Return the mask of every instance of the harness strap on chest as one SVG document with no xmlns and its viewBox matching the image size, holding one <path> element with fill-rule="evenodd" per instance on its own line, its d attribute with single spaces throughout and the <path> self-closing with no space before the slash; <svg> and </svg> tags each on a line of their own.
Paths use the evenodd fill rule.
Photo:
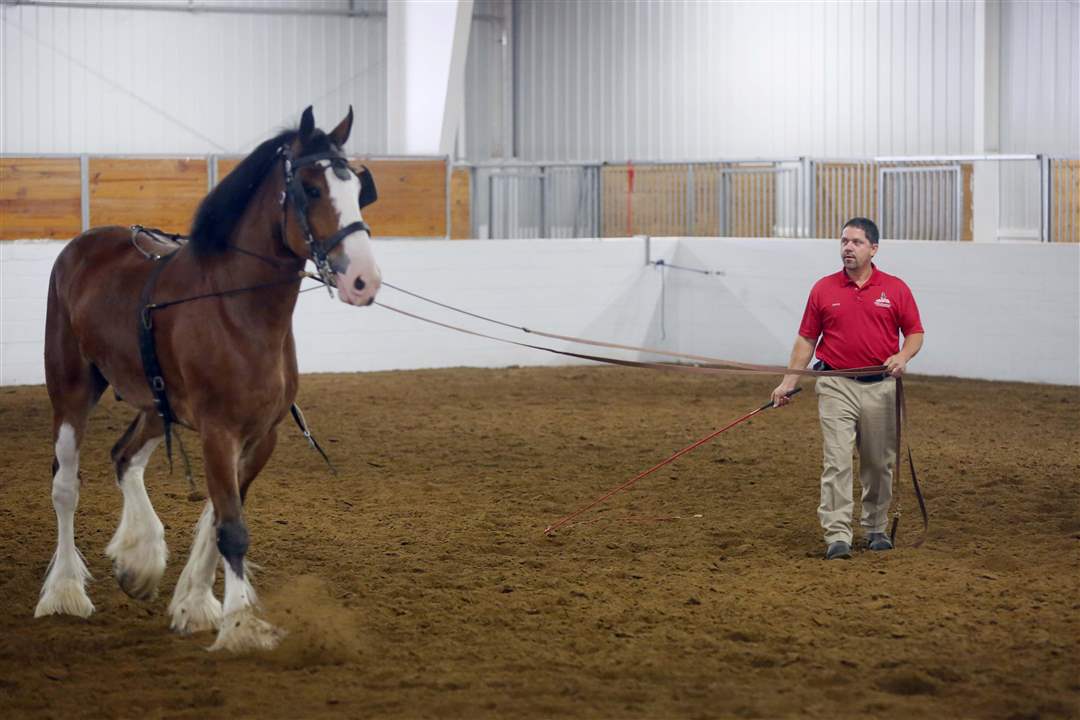
<svg viewBox="0 0 1080 720">
<path fill-rule="evenodd" d="M 177 421 L 168 400 L 163 373 L 156 350 L 153 330 L 152 311 L 156 308 L 151 301 L 153 289 L 160 274 L 174 255 L 169 254 L 157 259 L 144 287 L 141 297 L 138 321 L 138 335 L 140 352 L 144 373 L 153 397 L 154 408 L 163 421 L 166 450 L 171 472 L 172 468 L 171 435 L 172 425 Z"/>
</svg>

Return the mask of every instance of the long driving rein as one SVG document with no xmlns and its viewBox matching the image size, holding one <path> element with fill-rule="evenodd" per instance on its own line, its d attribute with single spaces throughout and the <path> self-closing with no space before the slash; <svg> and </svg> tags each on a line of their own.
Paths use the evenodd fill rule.
<svg viewBox="0 0 1080 720">
<path fill-rule="evenodd" d="M 211 297 L 224 297 L 311 278 L 319 280 L 332 296 L 333 275 L 328 256 L 348 235 L 361 230 L 371 234 L 370 227 L 362 220 L 351 223 L 322 242 L 314 237 L 307 215 L 308 206 L 306 190 L 295 171 L 327 160 L 337 177 L 345 181 L 352 171 L 345 156 L 332 152 L 322 152 L 294 159 L 288 142 L 279 147 L 277 154 L 282 160 L 285 187 L 279 201 L 282 209 L 281 238 L 286 250 L 295 255 L 285 239 L 288 205 L 292 205 L 318 276 L 302 271 L 274 281 L 153 303 L 152 294 L 158 278 L 179 249 L 187 243 L 187 238 L 138 225 L 131 226 L 133 247 L 145 257 L 155 263 L 141 294 L 138 324 L 139 347 L 145 376 L 153 398 L 154 408 L 163 421 L 167 457 L 172 467 L 171 437 L 173 424 L 184 424 L 175 416 L 168 399 L 166 384 L 156 348 L 152 312 L 169 307 Z M 373 177 L 365 165 L 358 174 L 362 186 L 358 201 L 361 209 L 376 201 L 378 197 Z M 328 457 L 311 433 L 299 407 L 294 403 L 290 409 L 294 419 L 310 445 L 322 455 L 332 472 L 336 472 Z M 166 253 L 147 251 L 138 241 L 143 234 L 156 241 L 176 246 Z M 269 257 L 230 245 L 228 249 L 257 258 L 276 267 L 281 267 L 281 263 Z M 186 466 L 189 461 L 180 444 Z M 192 483 L 189 465 L 187 471 L 188 480 Z"/>
</svg>

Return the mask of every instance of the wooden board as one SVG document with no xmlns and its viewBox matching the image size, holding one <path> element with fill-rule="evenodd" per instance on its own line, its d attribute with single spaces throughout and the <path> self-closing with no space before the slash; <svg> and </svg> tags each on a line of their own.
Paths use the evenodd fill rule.
<svg viewBox="0 0 1080 720">
<path fill-rule="evenodd" d="M 1080 243 L 1080 160 L 1053 160 L 1051 164 L 1051 241 L 1055 242 Z"/>
<path fill-rule="evenodd" d="M 90 177 L 90 226 L 140 224 L 170 232 L 188 234 L 195 210 L 207 192 L 207 161 L 203 159 L 136 159 L 92 158 L 89 163 Z"/>
<path fill-rule="evenodd" d="M 2 158 L 0 162 L 0 240 L 42 238 L 69 239 L 81 232 L 81 199 L 80 162 L 78 158 Z"/>
</svg>

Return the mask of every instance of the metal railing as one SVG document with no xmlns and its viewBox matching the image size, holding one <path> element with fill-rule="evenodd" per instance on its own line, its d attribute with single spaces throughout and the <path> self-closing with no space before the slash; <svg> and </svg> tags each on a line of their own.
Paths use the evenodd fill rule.
<svg viewBox="0 0 1080 720">
<path fill-rule="evenodd" d="M 980 239 L 1027 239 L 1058 242 L 1080 242 L 1080 160 L 1039 155 L 974 155 L 843 159 L 779 158 L 673 162 L 580 163 L 508 162 L 458 163 L 472 172 L 472 235 L 485 238 L 668 236 L 833 237 L 845 220 L 858 215 L 876 219 L 885 238 L 948 241 L 973 240 L 979 225 Z"/>
</svg>

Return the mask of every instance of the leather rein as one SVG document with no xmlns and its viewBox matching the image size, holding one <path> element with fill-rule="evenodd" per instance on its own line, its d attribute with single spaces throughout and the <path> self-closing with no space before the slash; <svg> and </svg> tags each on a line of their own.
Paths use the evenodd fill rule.
<svg viewBox="0 0 1080 720">
<path fill-rule="evenodd" d="M 481 338 L 569 357 L 620 366 L 700 374 L 788 374 L 813 377 L 836 376 L 854 378 L 882 375 L 886 370 L 885 366 L 874 366 L 844 370 L 831 370 L 793 369 L 781 366 L 745 363 L 707 356 L 588 339 L 579 337 L 546 332 L 502 321 L 435 300 L 394 285 L 384 280 L 383 285 L 433 305 L 490 323 L 537 336 L 590 346 L 623 350 L 693 361 L 693 364 L 653 361 L 635 361 L 557 349 L 541 345 L 512 340 L 438 321 L 375 300 L 375 304 L 395 313 L 433 325 Z M 896 427 L 895 447 L 896 455 L 893 470 L 893 486 L 898 487 L 901 474 L 901 448 L 907 420 L 907 411 L 902 377 L 896 379 L 895 407 Z M 924 543 L 929 524 L 925 501 L 917 476 L 909 443 L 907 447 L 907 457 L 913 488 L 922 515 L 923 531 L 913 544 L 916 548 Z M 896 507 L 890 531 L 890 539 L 894 542 L 901 515 L 900 497 L 896 495 Z"/>
</svg>

